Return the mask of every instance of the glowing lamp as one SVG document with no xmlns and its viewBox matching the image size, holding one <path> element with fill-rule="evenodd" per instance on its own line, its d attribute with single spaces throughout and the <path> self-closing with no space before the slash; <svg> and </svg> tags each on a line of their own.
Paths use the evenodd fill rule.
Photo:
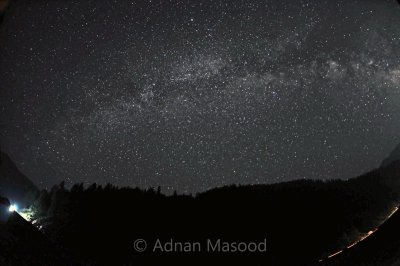
<svg viewBox="0 0 400 266">
<path fill-rule="evenodd" d="M 17 212 L 18 208 L 17 205 L 13 204 L 9 206 L 9 212 Z"/>
</svg>

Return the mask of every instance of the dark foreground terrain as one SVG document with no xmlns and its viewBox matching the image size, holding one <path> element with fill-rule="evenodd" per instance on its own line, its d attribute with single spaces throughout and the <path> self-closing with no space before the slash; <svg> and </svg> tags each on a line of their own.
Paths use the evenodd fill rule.
<svg viewBox="0 0 400 266">
<path fill-rule="evenodd" d="M 80 261 L 74 261 L 70 254 L 63 250 L 52 242 L 35 227 L 25 220 L 16 212 L 7 214 L 4 209 L 4 206 L 0 206 L 1 215 L 3 216 L 7 215 L 7 221 L 0 220 L 0 265 L 4 266 L 11 265 L 79 265 Z"/>
<path fill-rule="evenodd" d="M 36 196 L 30 207 L 33 217 L 30 224 L 16 213 L 8 213 L 8 206 L 2 205 L 3 218 L 0 224 L 0 265 L 206 265 L 299 265 L 399 265 L 399 213 L 384 223 L 400 201 L 400 161 L 395 160 L 380 168 L 357 178 L 341 181 L 319 181 L 305 180 L 269 185 L 243 186 L 233 186 L 214 189 L 197 195 L 177 195 L 167 196 L 162 193 L 162 188 L 145 190 L 107 186 L 92 185 L 86 188 L 81 184 L 74 185 L 71 189 L 66 189 L 62 183 L 48 191 L 44 190 L 38 194 L 33 187 L 29 193 Z M 377 231 L 365 240 L 347 250 L 346 248 L 379 227 Z M 339 250 L 345 251 L 327 260 L 326 258 Z M 3 170 L 0 174 L 0 181 L 6 180 Z M 12 179 L 25 185 L 26 179 Z M 6 164 L 0 169 L 11 169 Z M 19 176 L 12 167 L 13 176 Z M 239 243 L 242 250 L 238 252 Z"/>
<path fill-rule="evenodd" d="M 382 223 L 397 203 L 399 198 L 400 163 L 394 163 L 387 167 L 347 181 L 300 181 L 271 185 L 249 186 L 233 186 L 216 189 L 194 196 L 165 196 L 161 192 L 152 189 L 145 191 L 127 188 L 105 187 L 94 185 L 84 189 L 82 185 L 76 185 L 69 190 L 60 185 L 55 187 L 49 192 L 43 191 L 33 207 L 35 215 L 33 223 L 41 230 L 44 237 L 76 259 L 74 264 L 99 265 L 200 265 L 207 263 L 213 265 L 223 264 L 244 265 L 307 265 L 314 264 L 337 250 L 349 245 Z M 251 252 L 235 252 L 233 245 L 240 242 L 251 243 L 266 243 L 266 250 Z M 138 238 L 147 241 L 147 249 L 142 252 L 135 251 L 135 242 Z M 231 247 L 223 249 L 222 243 L 218 251 L 208 249 L 208 243 L 212 243 L 214 250 L 218 240 L 229 243 Z M 199 243 L 200 248 L 185 248 L 188 244 Z M 136 242 L 140 251 L 145 247 L 143 242 Z M 161 243 L 163 248 L 154 248 L 157 243 Z M 41 261 L 37 265 L 46 265 Z M 51 259 L 47 265 L 52 265 Z"/>
<path fill-rule="evenodd" d="M 369 266 L 393 266 L 400 265 L 400 212 L 398 211 L 372 234 L 363 241 L 352 247 L 344 249 L 343 251 L 335 256 L 320 263 L 321 266 L 362 266 L 360 265 Z"/>
</svg>

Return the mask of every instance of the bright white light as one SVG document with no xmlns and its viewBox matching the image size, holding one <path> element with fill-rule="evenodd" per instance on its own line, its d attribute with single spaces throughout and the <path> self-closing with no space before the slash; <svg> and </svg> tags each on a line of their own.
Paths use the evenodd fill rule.
<svg viewBox="0 0 400 266">
<path fill-rule="evenodd" d="M 17 205 L 13 204 L 9 206 L 9 212 L 17 212 L 18 208 L 17 209 Z"/>
</svg>

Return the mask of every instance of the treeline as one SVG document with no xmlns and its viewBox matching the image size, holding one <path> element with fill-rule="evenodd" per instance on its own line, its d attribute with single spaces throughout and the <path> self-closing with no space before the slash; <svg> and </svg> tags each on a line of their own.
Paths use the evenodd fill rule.
<svg viewBox="0 0 400 266">
<path fill-rule="evenodd" d="M 49 191 L 43 191 L 34 206 L 38 226 L 54 241 L 93 264 L 108 262 L 114 265 L 124 264 L 131 265 L 159 265 L 171 263 L 178 263 L 194 265 L 209 263 L 215 264 L 219 260 L 224 263 L 256 265 L 259 261 L 266 265 L 305 265 L 312 263 L 338 249 L 344 247 L 381 223 L 393 207 L 398 204 L 400 197 L 400 163 L 396 162 L 383 169 L 378 169 L 360 177 L 344 181 L 337 180 L 327 181 L 304 180 L 270 185 L 240 186 L 223 187 L 193 196 L 175 194 L 171 196 L 162 195 L 161 188 L 144 190 L 128 188 L 118 188 L 111 185 L 101 186 L 94 184 L 85 189 L 81 183 L 67 190 L 62 183 Z M 204 242 L 208 239 L 222 239 L 226 241 L 259 241 L 266 238 L 268 243 L 268 252 L 256 254 L 219 254 L 203 252 L 196 254 L 154 254 L 150 251 L 138 253 L 133 249 L 133 243 L 138 238 L 145 239 L 150 247 L 159 239 L 192 242 Z"/>
</svg>

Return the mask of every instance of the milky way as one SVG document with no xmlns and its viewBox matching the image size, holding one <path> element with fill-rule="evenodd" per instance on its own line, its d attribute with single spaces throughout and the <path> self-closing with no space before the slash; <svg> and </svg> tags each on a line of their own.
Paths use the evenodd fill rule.
<svg viewBox="0 0 400 266">
<path fill-rule="evenodd" d="M 377 166 L 400 140 L 400 9 L 395 1 L 277 1 L 64 1 L 21 1 L 15 3 L 2 26 L 0 35 L 1 127 L 1 146 L 17 163 L 21 170 L 40 186 L 47 187 L 64 180 L 69 184 L 77 182 L 91 182 L 147 187 L 160 185 L 164 191 L 196 192 L 227 184 L 259 184 L 307 178 L 321 179 L 354 177 Z"/>
</svg>

